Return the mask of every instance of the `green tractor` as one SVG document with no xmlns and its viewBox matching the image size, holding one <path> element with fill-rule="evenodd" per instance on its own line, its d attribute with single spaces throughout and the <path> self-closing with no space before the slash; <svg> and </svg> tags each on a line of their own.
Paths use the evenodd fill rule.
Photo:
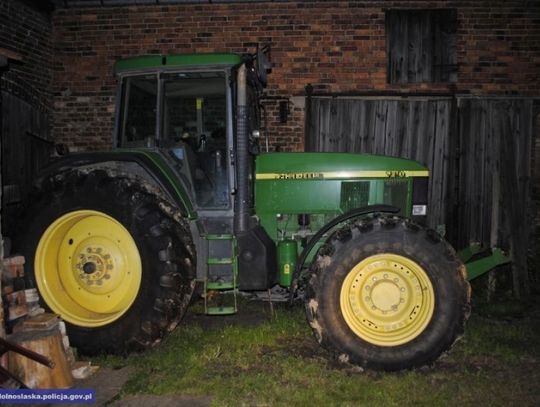
<svg viewBox="0 0 540 407">
<path fill-rule="evenodd" d="M 82 353 L 123 352 L 152 346 L 177 325 L 188 307 L 197 282 L 208 314 L 236 313 L 238 291 L 265 291 L 279 284 L 293 293 L 302 287 L 307 317 L 317 340 L 340 360 L 371 369 L 396 370 L 416 367 L 432 362 L 452 345 L 462 331 L 469 312 L 470 291 L 465 267 L 451 246 L 436 233 L 421 226 L 427 212 L 428 170 L 415 161 L 379 156 L 330 153 L 261 153 L 259 96 L 265 84 L 269 63 L 263 51 L 254 55 L 208 54 L 133 57 L 118 61 L 114 69 L 119 81 L 113 150 L 68 154 L 51 164 L 36 184 L 15 247 L 26 256 L 30 283 L 38 288 L 44 304 L 67 323 L 70 340 Z M 230 292 L 216 298 L 215 292 Z"/>
</svg>

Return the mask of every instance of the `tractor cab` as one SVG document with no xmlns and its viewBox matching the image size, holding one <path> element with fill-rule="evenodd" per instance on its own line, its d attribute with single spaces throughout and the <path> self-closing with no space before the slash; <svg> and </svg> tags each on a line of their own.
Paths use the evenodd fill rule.
<svg viewBox="0 0 540 407">
<path fill-rule="evenodd" d="M 231 192 L 234 188 L 234 178 L 231 170 L 233 155 L 233 125 L 232 118 L 234 90 L 231 85 L 235 67 L 242 62 L 240 56 L 229 54 L 189 55 L 163 57 L 146 56 L 123 60 L 115 67 L 120 79 L 120 104 L 117 112 L 116 147 L 125 148 L 157 148 L 168 150 L 167 156 L 174 159 L 195 199 L 194 203 L 198 210 L 214 212 L 231 212 L 233 203 Z"/>
<path fill-rule="evenodd" d="M 193 227 L 197 250 L 197 278 L 205 282 L 206 288 L 229 289 L 238 288 L 237 274 L 244 274 L 239 287 L 247 289 L 265 289 L 276 283 L 276 260 L 275 244 L 261 226 L 253 222 L 254 202 L 254 156 L 258 151 L 258 136 L 260 129 L 258 93 L 266 82 L 265 72 L 269 65 L 262 49 L 255 55 L 219 54 L 203 54 L 133 57 L 116 62 L 115 69 L 119 82 L 114 147 L 124 150 L 146 150 L 160 156 L 175 173 L 174 179 L 182 184 L 179 188 L 187 192 L 194 211 Z M 215 311 L 217 313 L 236 311 L 234 307 Z"/>
</svg>

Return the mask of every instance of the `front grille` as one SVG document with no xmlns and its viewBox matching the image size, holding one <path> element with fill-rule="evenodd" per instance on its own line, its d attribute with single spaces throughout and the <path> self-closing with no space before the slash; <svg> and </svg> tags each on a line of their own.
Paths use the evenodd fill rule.
<svg viewBox="0 0 540 407">
<path fill-rule="evenodd" d="M 343 212 L 346 212 L 353 209 L 363 207 L 368 205 L 369 200 L 370 182 L 368 181 L 360 181 L 358 182 L 343 182 L 341 188 L 341 201 L 340 206 Z"/>
<path fill-rule="evenodd" d="M 385 181 L 384 190 L 384 204 L 392 205 L 401 209 L 399 213 L 400 215 L 404 215 L 407 207 L 408 198 L 408 188 L 409 180 L 389 180 Z"/>
</svg>

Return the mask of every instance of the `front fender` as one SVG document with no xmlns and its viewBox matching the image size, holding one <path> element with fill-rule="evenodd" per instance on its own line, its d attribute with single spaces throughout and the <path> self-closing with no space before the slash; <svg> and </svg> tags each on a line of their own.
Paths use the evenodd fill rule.
<svg viewBox="0 0 540 407">
<path fill-rule="evenodd" d="M 293 270 L 291 289 L 291 299 L 292 299 L 297 286 L 297 281 L 301 270 L 311 250 L 320 242 L 324 235 L 340 224 L 347 221 L 363 216 L 374 213 L 398 213 L 401 209 L 394 206 L 386 205 L 371 205 L 351 210 L 335 218 L 320 229 L 309 241 L 302 251 L 299 257 L 294 272 Z"/>
</svg>

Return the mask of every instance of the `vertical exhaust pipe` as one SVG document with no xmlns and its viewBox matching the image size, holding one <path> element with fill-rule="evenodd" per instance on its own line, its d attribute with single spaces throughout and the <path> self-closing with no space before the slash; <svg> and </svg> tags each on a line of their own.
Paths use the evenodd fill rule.
<svg viewBox="0 0 540 407">
<path fill-rule="evenodd" d="M 247 231 L 249 227 L 250 208 L 249 201 L 249 163 L 247 110 L 247 76 L 245 63 L 239 67 L 237 74 L 237 95 L 236 152 L 236 165 L 237 175 L 236 173 L 237 187 L 235 205 L 235 232 L 239 233 Z"/>
</svg>

